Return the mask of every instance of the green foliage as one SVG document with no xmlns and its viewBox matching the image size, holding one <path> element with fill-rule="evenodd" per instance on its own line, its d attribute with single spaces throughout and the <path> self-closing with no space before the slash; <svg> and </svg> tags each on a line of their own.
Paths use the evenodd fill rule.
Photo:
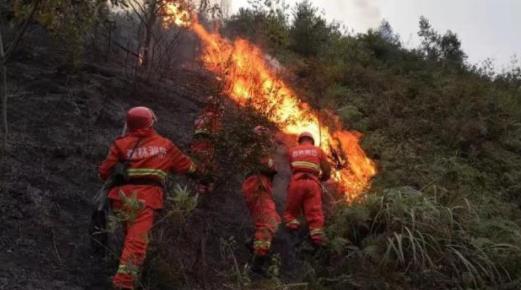
<svg viewBox="0 0 521 290">
<path fill-rule="evenodd" d="M 305 1 L 298 3 L 295 8 L 293 14 L 293 24 L 290 30 L 290 35 L 291 43 L 290 48 L 294 51 L 305 56 L 315 56 L 317 55 L 328 38 L 329 34 L 329 30 L 324 19 L 316 14 L 318 9 L 312 6 L 311 2 L 305 0 Z"/>
<path fill-rule="evenodd" d="M 407 186 L 385 190 L 381 195 L 376 193 L 350 206 L 342 207 L 337 210 L 328 229 L 328 234 L 333 237 L 330 248 L 334 255 L 346 255 L 344 264 L 333 266 L 335 270 L 329 276 L 333 277 L 345 272 L 357 275 L 374 267 L 382 275 L 386 276 L 404 273 L 413 280 L 404 279 L 403 283 L 411 283 L 410 286 L 423 288 L 422 283 L 437 283 L 446 287 L 481 288 L 509 283 L 514 275 L 518 275 L 519 260 L 521 251 L 516 242 L 521 234 L 521 227 L 510 221 L 507 212 L 498 213 L 491 219 L 487 215 L 490 210 L 494 210 L 496 205 L 485 204 L 477 205 L 464 198 L 449 204 L 444 204 L 445 196 L 431 196 Z M 358 268 L 349 266 L 359 259 L 363 259 L 363 264 Z M 454 194 L 447 191 L 446 195 Z"/>
<path fill-rule="evenodd" d="M 107 231 L 109 233 L 114 233 L 120 224 L 127 222 L 132 223 L 137 217 L 140 211 L 143 209 L 144 205 L 137 197 L 137 193 L 133 192 L 130 197 L 126 196 L 123 192 L 119 192 L 119 197 L 122 204 L 120 208 L 114 210 L 114 212 L 108 216 Z"/>
<path fill-rule="evenodd" d="M 220 238 L 219 246 L 221 258 L 225 260 L 230 262 L 230 269 L 226 269 L 229 276 L 229 280 L 233 281 L 235 285 L 225 285 L 230 288 L 235 289 L 241 289 L 250 285 L 251 281 L 248 274 L 248 270 L 247 266 L 241 267 L 235 255 L 235 252 L 237 247 L 237 243 L 234 237 L 230 237 L 226 239 Z"/>
<path fill-rule="evenodd" d="M 55 38 L 60 48 L 65 49 L 66 55 L 66 63 L 74 68 L 79 65 L 83 58 L 83 53 L 86 42 L 92 35 L 92 29 L 94 25 L 107 19 L 109 13 L 108 10 L 107 1 L 99 0 L 76 1 L 70 0 L 42 0 L 30 2 L 17 0 L 13 3 L 16 18 L 26 18 L 34 2 L 39 4 L 35 17 L 36 21 L 51 32 Z"/>
<path fill-rule="evenodd" d="M 260 45 L 264 45 L 274 51 L 286 48 L 289 44 L 288 18 L 284 11 L 286 8 L 283 4 L 276 5 L 273 3 L 266 4 L 261 1 L 255 1 L 253 10 L 245 9 L 241 8 L 237 14 L 232 16 L 227 22 L 227 34 L 233 37 L 247 38 Z"/>
<path fill-rule="evenodd" d="M 334 217 L 328 221 L 330 243 L 327 263 L 311 262 L 307 280 L 314 288 L 366 288 L 387 289 L 427 288 L 486 288 L 501 284 L 514 289 L 519 287 L 515 281 L 520 281 L 518 239 L 521 216 L 519 195 L 521 172 L 520 144 L 521 140 L 521 76 L 519 66 L 514 60 L 511 69 L 500 74 L 491 73 L 490 67 L 476 68 L 465 63 L 466 58 L 457 35 L 450 31 L 440 35 L 426 19 L 421 17 L 419 31 L 423 44 L 416 49 L 405 49 L 389 23 L 383 22 L 378 29 L 355 35 L 341 34 L 336 26 L 328 24 L 307 1 L 295 5 L 292 21 L 282 27 L 289 38 L 288 46 L 278 46 L 266 41 L 267 49 L 286 67 L 299 95 L 321 109 L 328 109 L 336 112 L 347 127 L 364 132 L 363 146 L 380 167 L 373 184 L 371 194 L 358 203 L 337 208 Z M 253 18 L 245 17 L 227 24 L 233 27 L 248 19 L 253 23 Z"/>
<path fill-rule="evenodd" d="M 269 138 L 263 138 L 253 133 L 253 129 L 258 125 L 268 128 L 275 129 L 273 125 L 266 120 L 263 116 L 256 114 L 254 109 L 250 107 L 244 108 L 234 108 L 226 111 L 223 127 L 217 138 L 216 149 L 223 163 L 228 164 L 233 164 L 233 168 L 237 168 L 237 172 L 241 172 L 247 174 L 255 170 L 260 166 L 259 161 L 268 154 L 273 147 L 273 141 Z"/>
<path fill-rule="evenodd" d="M 449 30 L 445 35 L 440 35 L 434 30 L 429 22 L 425 17 L 421 17 L 420 22 L 420 30 L 418 34 L 422 39 L 423 51 L 430 60 L 444 60 L 454 64 L 463 64 L 463 62 L 466 57 L 465 53 L 461 49 L 461 43 L 456 34 Z"/>
<path fill-rule="evenodd" d="M 176 184 L 173 190 L 173 194 L 168 194 L 167 200 L 171 202 L 171 206 L 168 211 L 167 216 L 171 216 L 175 218 L 181 218 L 183 222 L 191 213 L 196 207 L 198 203 L 199 198 L 198 194 L 194 195 L 188 188 L 187 186 L 183 186 Z"/>
</svg>

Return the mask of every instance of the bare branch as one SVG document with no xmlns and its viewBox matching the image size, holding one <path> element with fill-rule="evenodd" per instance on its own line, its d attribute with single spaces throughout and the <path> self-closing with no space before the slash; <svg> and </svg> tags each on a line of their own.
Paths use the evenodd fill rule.
<svg viewBox="0 0 521 290">
<path fill-rule="evenodd" d="M 2 58 L 3 63 L 5 64 L 9 59 L 11 55 L 21 40 L 26 31 L 38 8 L 41 2 L 41 0 L 36 0 L 33 4 L 29 15 L 25 20 L 20 30 L 13 41 L 7 48 L 5 53 Z"/>
<path fill-rule="evenodd" d="M 141 23 L 146 23 L 145 19 L 142 17 L 146 14 L 145 13 L 143 10 L 141 14 L 136 8 L 132 2 L 128 2 L 129 6 L 131 7 L 134 12 L 138 17 L 140 19 Z"/>
<path fill-rule="evenodd" d="M 136 56 L 134 57 L 138 58 L 140 57 L 138 53 L 135 52 L 116 41 L 113 41 L 114 44 L 119 48 L 133 56 Z"/>
</svg>

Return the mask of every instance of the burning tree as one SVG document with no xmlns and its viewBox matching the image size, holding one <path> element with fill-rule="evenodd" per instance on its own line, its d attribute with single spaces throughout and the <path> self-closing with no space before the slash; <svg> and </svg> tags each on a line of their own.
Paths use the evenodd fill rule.
<svg viewBox="0 0 521 290">
<path fill-rule="evenodd" d="M 121 9 L 116 9 L 120 14 L 120 24 L 129 26 L 121 32 L 126 35 L 130 31 L 138 37 L 132 40 L 133 45 L 128 44 L 119 46 L 136 57 L 136 64 L 135 68 L 142 72 L 149 73 L 154 72 L 153 76 L 158 76 L 157 72 L 158 68 L 161 70 L 160 77 L 164 71 L 169 69 L 172 61 L 176 59 L 172 56 L 177 54 L 176 48 L 178 48 L 181 30 L 176 27 L 182 27 L 182 16 L 188 16 L 188 5 L 173 5 L 174 0 L 118 0 L 112 2 Z M 198 14 L 215 19 L 220 19 L 224 17 L 229 10 L 229 1 L 223 0 L 218 3 L 215 1 L 205 0 L 195 1 L 186 1 L 192 6 L 198 6 Z M 176 14 L 179 17 L 171 17 Z M 131 23 L 127 22 L 130 18 Z"/>
<path fill-rule="evenodd" d="M 176 25 L 192 30 L 201 40 L 203 48 L 201 60 L 206 68 L 220 77 L 224 83 L 224 93 L 240 106 L 250 106 L 276 124 L 283 133 L 290 135 L 295 135 L 303 131 L 310 131 L 319 142 L 320 146 L 328 153 L 331 160 L 335 165 L 334 179 L 345 194 L 347 200 L 353 200 L 369 187 L 372 178 L 376 173 L 376 168 L 374 162 L 368 158 L 359 143 L 361 137 L 361 133 L 344 130 L 336 117 L 328 117 L 326 121 L 320 118 L 320 113 L 315 110 L 308 104 L 302 101 L 290 87 L 278 76 L 276 72 L 269 64 L 263 51 L 251 43 L 243 39 L 232 41 L 225 38 L 217 32 L 211 32 L 202 25 L 194 13 L 189 12 L 187 4 L 170 1 L 165 8 L 169 13 L 163 19 L 163 25 Z"/>
</svg>

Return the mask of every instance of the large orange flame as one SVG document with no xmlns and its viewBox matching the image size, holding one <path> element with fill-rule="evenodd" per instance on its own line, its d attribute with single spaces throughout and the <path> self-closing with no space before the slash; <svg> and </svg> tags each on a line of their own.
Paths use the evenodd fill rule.
<svg viewBox="0 0 521 290">
<path fill-rule="evenodd" d="M 316 140 L 320 140 L 320 145 L 328 154 L 337 165 L 333 177 L 338 183 L 344 192 L 347 200 L 353 200 L 369 187 L 372 178 L 376 173 L 376 168 L 374 162 L 368 158 L 359 144 L 361 133 L 342 130 L 340 122 L 335 121 L 333 126 L 320 125 L 319 114 L 306 103 L 301 101 L 294 92 L 281 78 L 277 76 L 275 70 L 269 65 L 264 53 L 260 49 L 244 39 L 238 39 L 232 42 L 215 32 L 210 32 L 200 23 L 194 14 L 189 18 L 174 4 L 170 4 L 177 8 L 169 10 L 175 15 L 173 19 L 184 19 L 182 23 L 189 23 L 188 27 L 201 39 L 203 47 L 202 60 L 206 68 L 221 77 L 225 83 L 226 93 L 233 101 L 242 106 L 250 105 L 259 112 L 265 115 L 281 129 L 284 133 L 296 135 L 303 131 L 309 131 L 314 135 Z M 179 21 L 168 20 L 173 24 Z"/>
</svg>

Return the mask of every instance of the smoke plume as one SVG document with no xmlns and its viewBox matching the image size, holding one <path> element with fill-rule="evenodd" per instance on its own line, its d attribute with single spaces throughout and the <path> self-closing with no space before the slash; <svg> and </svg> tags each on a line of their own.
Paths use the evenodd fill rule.
<svg viewBox="0 0 521 290">
<path fill-rule="evenodd" d="M 354 0 L 355 7 L 361 14 L 360 20 L 366 28 L 373 27 L 381 21 L 382 17 L 380 10 L 377 5 L 377 0 Z"/>
</svg>

